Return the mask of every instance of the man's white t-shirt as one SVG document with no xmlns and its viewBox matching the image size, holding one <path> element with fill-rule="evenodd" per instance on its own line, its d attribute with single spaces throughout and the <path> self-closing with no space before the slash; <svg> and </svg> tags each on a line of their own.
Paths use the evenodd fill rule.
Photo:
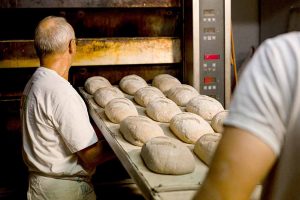
<svg viewBox="0 0 300 200">
<path fill-rule="evenodd" d="M 273 169 L 265 184 L 262 199 L 278 200 L 289 199 L 300 199 L 300 99 L 300 32 L 291 32 L 266 41 L 260 46 L 243 73 L 239 84 L 236 89 L 230 109 L 230 114 L 223 124 L 234 126 L 248 131 L 260 139 L 271 148 L 278 157 L 278 160 Z"/>
<path fill-rule="evenodd" d="M 63 178 L 66 179 L 86 179 L 90 177 L 91 173 L 86 171 L 79 163 L 77 152 L 97 142 L 98 139 L 94 130 L 90 123 L 86 106 L 83 100 L 69 82 L 60 76 L 54 71 L 43 67 L 39 67 L 28 82 L 23 93 L 21 113 L 22 120 L 23 142 L 23 156 L 30 172 L 35 172 L 43 175 Z"/>
</svg>

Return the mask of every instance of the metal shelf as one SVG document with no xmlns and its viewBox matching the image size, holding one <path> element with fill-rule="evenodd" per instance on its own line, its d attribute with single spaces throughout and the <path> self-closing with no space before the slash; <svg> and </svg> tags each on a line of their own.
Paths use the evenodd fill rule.
<svg viewBox="0 0 300 200">
<path fill-rule="evenodd" d="M 63 0 L 65 1 L 58 0 L 54 0 L 50 1 L 46 0 L 38 0 L 34 1 L 30 0 L 2 0 L 0 4 L 0 8 L 80 8 L 84 7 L 87 8 L 108 8 L 112 7 L 117 8 L 133 8 L 138 7 L 136 8 L 159 7 L 181 7 L 180 0 L 159 0 L 161 1 L 153 0 L 125 0 L 127 1 L 121 0 Z"/>
</svg>

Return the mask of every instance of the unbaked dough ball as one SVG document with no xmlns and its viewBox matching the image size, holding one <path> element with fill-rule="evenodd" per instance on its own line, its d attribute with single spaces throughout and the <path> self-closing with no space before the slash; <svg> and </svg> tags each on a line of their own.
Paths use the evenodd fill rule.
<svg viewBox="0 0 300 200">
<path fill-rule="evenodd" d="M 222 111 L 218 113 L 212 118 L 211 125 L 214 130 L 219 133 L 222 133 L 223 131 L 223 125 L 224 121 L 227 116 L 229 112 L 228 110 L 223 110 L 225 111 Z"/>
<path fill-rule="evenodd" d="M 146 87 L 140 88 L 134 95 L 134 100 L 140 105 L 144 107 L 152 100 L 153 100 L 158 97 L 165 97 L 164 95 L 158 88 L 150 86 L 148 86 Z"/>
<path fill-rule="evenodd" d="M 125 98 L 115 98 L 110 101 L 107 104 L 104 109 L 105 111 L 106 116 L 110 119 L 109 120 L 115 123 L 119 123 L 124 119 L 129 116 L 137 116 L 138 114 L 136 107 L 134 105 L 129 99 Z"/>
<path fill-rule="evenodd" d="M 84 86 L 86 91 L 90 94 L 94 94 L 99 88 L 112 86 L 109 81 L 105 78 L 101 76 L 95 76 L 88 78 L 85 82 Z"/>
<path fill-rule="evenodd" d="M 181 85 L 181 82 L 176 78 L 168 74 L 162 74 L 155 76 L 152 82 L 152 86 L 159 88 L 164 94 L 170 89 L 175 86 Z"/>
<path fill-rule="evenodd" d="M 130 116 L 121 121 L 120 126 L 120 130 L 124 138 L 130 143 L 137 146 L 141 146 L 153 137 L 164 136 L 164 133 L 161 127 L 153 121 L 148 118 L 144 116 Z"/>
<path fill-rule="evenodd" d="M 111 100 L 115 98 L 120 98 L 125 97 L 124 95 L 118 88 L 114 87 L 102 87 L 104 88 L 99 88 L 94 94 L 94 99 L 96 103 L 100 106 L 104 108 L 107 103 Z"/>
<path fill-rule="evenodd" d="M 171 100 L 164 97 L 159 97 L 155 99 L 151 101 L 150 101 L 146 107 L 146 112 L 148 116 L 154 120 L 161 122 L 171 122 L 169 121 L 173 118 L 172 117 L 181 112 L 180 108 Z"/>
<path fill-rule="evenodd" d="M 217 133 L 213 133 L 215 134 L 206 134 L 200 137 L 197 141 L 194 146 L 194 153 L 203 161 L 207 164 L 209 165 L 211 161 L 218 144 L 221 138 L 221 134 Z"/>
<path fill-rule="evenodd" d="M 187 103 L 193 98 L 199 95 L 199 93 L 196 89 L 189 85 L 184 84 L 180 84 L 182 85 L 175 86 L 170 89 L 167 93 L 167 97 L 172 100 L 179 106 L 186 106 Z"/>
<path fill-rule="evenodd" d="M 132 95 L 139 89 L 147 86 L 147 82 L 144 79 L 137 75 L 130 75 L 123 77 L 120 81 L 119 85 L 122 90 L 126 93 Z"/>
<path fill-rule="evenodd" d="M 203 135 L 209 133 L 214 133 L 213 129 L 212 128 L 208 122 L 198 115 L 192 113 L 184 112 L 183 112 L 176 115 L 171 119 L 170 124 L 170 128 L 175 135 L 183 141 L 187 143 L 194 143 Z"/>
<path fill-rule="evenodd" d="M 195 161 L 191 151 L 183 144 L 176 140 L 171 138 L 165 137 L 155 137 L 150 140 L 143 145 L 141 151 L 141 156 L 144 162 L 149 169 L 154 172 L 162 174 L 166 174 L 177 175 L 190 173 L 194 171 L 195 165 Z"/>
<path fill-rule="evenodd" d="M 214 116 L 221 111 L 225 110 L 224 109 L 221 103 L 219 102 L 215 99 L 211 97 L 204 95 L 200 95 L 198 96 L 193 98 L 187 103 L 186 108 L 187 111 L 190 112 L 197 114 L 204 118 L 206 120 L 211 121 L 213 117 Z"/>
</svg>

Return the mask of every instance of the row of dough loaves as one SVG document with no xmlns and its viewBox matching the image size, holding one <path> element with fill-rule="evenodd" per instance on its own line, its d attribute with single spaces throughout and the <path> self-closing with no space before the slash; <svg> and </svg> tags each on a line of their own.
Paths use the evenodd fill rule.
<svg viewBox="0 0 300 200">
<path fill-rule="evenodd" d="M 178 80 L 170 75 L 166 74 L 157 75 L 153 80 L 153 85 L 160 87 L 163 87 L 159 85 L 170 78 L 169 83 L 175 82 L 175 86 L 167 91 L 169 99 L 166 99 L 163 93 L 155 87 L 147 86 L 146 82 L 140 77 L 136 75 L 129 75 L 121 79 L 120 84 L 125 89 L 127 85 L 127 90 L 132 92 L 136 90 L 134 97 L 135 101 L 139 104 L 146 107 L 146 112 L 149 117 L 156 121 L 163 122 L 170 122 L 175 115 L 181 112 L 180 108 L 175 103 L 182 105 L 186 105 L 186 111 L 197 114 L 208 121 L 212 121 L 212 127 L 217 132 L 221 132 L 222 130 L 219 125 L 224 117 L 215 117 L 215 121 L 211 119 L 218 113 L 224 111 L 224 109 L 218 101 L 208 96 L 198 94 L 194 88 L 188 85 L 178 84 Z M 108 102 L 115 98 L 120 98 L 112 102 L 105 110 L 108 117 L 113 123 L 118 123 L 127 116 L 133 115 L 137 115 L 137 112 L 132 103 L 125 99 L 124 94 L 117 88 L 112 86 L 106 78 L 99 76 L 88 78 L 85 84 L 86 90 L 92 93 L 96 88 L 98 88 L 94 96 L 96 103 L 102 107 L 105 107 Z M 181 96 L 177 94 L 185 94 L 180 98 L 173 98 L 173 101 L 168 100 L 176 96 Z M 165 82 L 164 86 L 169 86 L 172 84 L 166 84 Z M 182 102 L 176 100 L 181 98 Z M 114 105 L 119 104 L 121 105 Z"/>
<path fill-rule="evenodd" d="M 142 106 L 146 106 L 146 113 L 153 119 L 162 122 L 170 122 L 170 128 L 175 135 L 183 141 L 187 143 L 196 143 L 194 151 L 201 159 L 207 162 L 209 156 L 213 145 L 209 145 L 208 151 L 205 151 L 205 144 L 210 144 L 215 142 L 206 143 L 199 142 L 198 138 L 210 138 L 207 133 L 213 133 L 213 131 L 207 122 L 200 117 L 193 114 L 194 113 L 205 117 L 206 120 L 211 120 L 211 124 L 216 132 L 221 132 L 223 120 L 227 113 L 215 99 L 203 95 L 199 95 L 193 87 L 178 83 L 175 79 L 168 75 L 157 76 L 158 78 L 153 80 L 155 86 L 163 90 L 161 91 L 154 87 L 148 86 L 144 80 L 135 75 L 129 75 L 120 81 L 120 86 L 122 90 L 129 94 L 134 94 L 135 101 Z M 99 85 L 103 85 L 99 89 L 98 93 L 94 95 L 95 100 L 101 107 L 105 107 L 110 100 L 117 98 L 105 108 L 105 112 L 109 119 L 115 123 L 121 123 L 120 129 L 125 139 L 134 145 L 141 146 L 149 140 L 154 137 L 160 136 L 164 135 L 160 127 L 149 119 L 138 115 L 135 107 L 131 101 L 125 98 L 123 93 L 117 88 L 111 86 L 109 82 L 102 77 L 97 78 L 93 77 L 88 80 L 93 80 Z M 169 79 L 175 83 L 174 88 L 167 84 L 163 85 L 159 85 L 159 78 L 165 80 Z M 92 84 L 89 84 L 90 81 L 86 81 L 86 90 L 92 93 L 95 89 Z M 136 131 L 137 127 L 132 125 L 132 121 L 137 121 L 143 125 L 141 130 Z M 192 113 L 182 113 L 176 105 L 187 106 L 187 111 Z M 164 97 L 164 92 L 168 98 L 175 102 L 170 101 Z M 157 97 L 155 103 L 148 104 Z M 202 155 L 198 150 L 202 148 Z M 195 99 L 189 104 L 190 99 Z M 209 109 L 201 109 L 201 106 Z M 152 133 L 144 130 L 151 130 Z M 200 144 L 204 147 L 199 148 Z M 219 111 L 219 114 L 214 114 Z M 187 95 L 189 99 L 185 98 Z M 161 111 L 157 113 L 156 110 Z M 134 81 L 128 81 L 132 79 Z M 136 119 L 143 118 L 140 120 Z M 205 154 L 204 152 L 209 152 Z"/>
<path fill-rule="evenodd" d="M 145 80 L 139 76 L 135 75 L 129 75 L 122 78 L 119 83 L 120 88 L 126 93 L 132 95 L 139 89 L 147 86 L 147 84 Z M 85 82 L 84 87 L 87 92 L 92 95 L 99 89 L 105 87 L 112 87 L 111 83 L 105 78 L 101 76 L 95 76 L 88 78 Z"/>
<path fill-rule="evenodd" d="M 144 116 L 129 116 L 120 122 L 120 131 L 124 138 L 130 143 L 137 146 L 142 146 L 142 150 L 141 155 L 147 167 L 152 171 L 163 174 L 184 174 L 193 172 L 194 161 L 188 156 L 189 148 L 182 152 L 186 147 L 180 143 L 172 144 L 172 142 L 155 142 L 158 137 L 164 136 L 164 132 L 158 124 L 153 122 L 152 120 Z M 176 136 L 186 143 L 195 143 L 194 148 L 194 153 L 202 160 L 206 163 L 209 164 L 221 136 L 217 133 L 212 133 L 214 132 L 207 121 L 197 115 L 192 113 L 182 112 L 173 117 L 170 123 L 170 128 Z M 217 115 L 224 115 L 225 112 L 221 112 Z M 185 160 L 181 159 L 184 154 L 185 156 Z M 220 121 L 220 116 L 215 118 Z M 175 150 L 181 149 L 179 153 Z M 167 140 L 166 138 L 162 140 Z"/>
<path fill-rule="evenodd" d="M 140 88 L 148 86 L 146 81 L 144 79 L 137 75 L 127 75 L 121 79 L 119 83 L 119 87 L 126 93 L 130 95 L 132 95 Z M 90 94 L 93 95 L 99 89 L 105 87 L 112 87 L 111 83 L 105 78 L 101 76 L 94 76 L 87 79 L 84 85 L 85 90 Z"/>
<path fill-rule="evenodd" d="M 120 80 L 119 85 L 122 91 L 130 95 L 133 95 L 141 88 L 148 86 L 147 82 L 141 77 L 137 75 L 133 74 L 134 75 L 129 75 L 125 76 Z M 181 82 L 176 78 L 168 74 L 160 74 L 156 76 L 155 76 L 152 82 L 152 86 L 153 86 L 159 89 L 162 93 L 166 93 L 172 88 L 175 86 L 180 86 Z M 97 90 L 98 89 L 104 87 L 111 86 L 110 82 L 105 78 L 101 76 L 94 76 L 87 79 L 84 86 L 86 91 L 90 94 L 94 94 Z"/>
<path fill-rule="evenodd" d="M 212 98 L 208 97 L 202 97 L 203 95 L 194 98 L 188 103 L 186 109 L 189 113 L 193 113 L 199 116 L 205 120 L 210 121 L 213 128 L 216 132 L 222 132 L 222 126 L 219 125 L 223 123 L 224 118 L 226 117 L 227 111 L 223 109 L 222 105 L 218 102 Z M 180 108 L 171 100 L 167 98 L 163 97 L 158 97 L 150 101 L 149 101 L 145 109 L 147 115 L 152 119 L 156 121 L 165 123 L 169 123 L 174 116 L 182 112 Z M 127 116 L 132 116 L 137 115 L 136 107 L 133 102 L 126 98 L 121 95 L 119 98 L 115 97 L 111 100 L 105 106 L 105 112 L 110 120 L 115 123 L 120 123 L 120 120 Z M 119 120 L 114 119 L 119 117 Z M 111 118 L 112 115 L 116 117 Z M 101 98 L 102 100 L 106 98 Z M 118 117 L 118 115 L 122 115 Z M 97 101 L 100 102 L 100 100 Z"/>
<path fill-rule="evenodd" d="M 164 174 L 185 174 L 193 172 L 195 167 L 195 163 L 194 158 L 190 150 L 185 146 L 176 140 L 166 137 L 161 127 L 150 119 L 144 116 L 139 116 L 133 103 L 128 99 L 126 99 L 118 89 L 113 87 L 106 86 L 97 90 L 97 92 L 94 96 L 95 101 L 102 107 L 104 107 L 106 116 L 114 123 L 120 123 L 120 131 L 125 139 L 132 144 L 139 146 L 142 146 L 141 156 L 147 168 L 154 172 Z M 177 105 L 169 99 L 164 98 L 164 95 L 156 88 L 148 86 L 143 89 L 147 92 L 139 92 L 135 97 L 135 101 L 143 105 L 148 105 L 148 103 L 156 97 L 161 97 L 162 105 L 166 102 L 172 105 L 170 109 L 166 109 L 167 112 L 172 112 L 177 113 L 181 112 Z M 123 87 L 131 84 L 131 86 L 127 93 L 134 93 L 135 87 L 140 85 L 123 80 L 119 83 Z M 166 116 L 155 116 L 155 114 L 152 110 L 156 108 L 152 108 L 147 111 L 158 119 L 164 121 L 166 120 Z M 155 107 L 155 104 L 149 104 L 150 106 Z M 145 95 L 146 93 L 150 95 Z"/>
<path fill-rule="evenodd" d="M 168 74 L 161 74 L 156 76 L 155 76 L 152 82 L 152 87 L 148 86 L 146 81 L 141 77 L 137 75 L 128 75 L 124 77 L 120 80 L 119 85 L 122 91 L 130 95 L 134 95 L 135 101 L 142 106 L 146 106 L 149 101 L 157 97 L 164 97 L 165 95 L 170 99 L 174 101 L 177 105 L 181 106 L 185 106 L 188 102 L 191 99 L 199 94 L 193 87 L 182 83 L 176 78 Z M 97 103 L 97 100 L 103 98 L 104 91 L 98 90 L 102 88 L 113 87 L 110 83 L 106 78 L 99 76 L 94 76 L 87 79 L 84 86 L 86 91 L 90 94 L 94 95 Z M 109 91 L 111 96 L 114 93 L 120 97 L 120 91 L 116 90 Z M 100 107 L 104 107 L 106 101 L 99 102 Z M 151 98 L 147 97 L 151 95 Z"/>
<path fill-rule="evenodd" d="M 224 110 L 223 106 L 215 99 L 204 95 L 200 95 L 192 86 L 182 84 L 173 76 L 166 74 L 161 74 L 154 77 L 152 83 L 157 87 L 148 86 L 145 80 L 136 75 L 129 75 L 122 78 L 120 82 L 120 87 L 128 93 L 134 93 L 134 100 L 139 104 L 146 107 L 146 112 L 148 116 L 157 121 L 162 122 L 170 122 L 171 118 L 175 115 L 181 112 L 180 110 L 173 102 L 180 106 L 186 106 L 186 111 L 194 113 L 202 117 L 208 121 L 212 121 L 212 118 L 218 113 Z M 108 102 L 115 98 L 125 98 L 124 94 L 117 88 L 112 86 L 108 80 L 100 76 L 95 76 L 88 79 L 85 83 L 85 89 L 90 93 L 94 93 L 95 102 L 99 105 L 104 108 Z M 171 101 L 164 99 L 164 94 L 157 88 L 161 88 L 167 95 L 167 96 Z M 220 128 L 215 128 L 213 127 L 216 132 L 220 132 Z M 130 103 L 124 103 L 131 107 Z M 211 126 L 216 126 L 213 122 Z M 114 122 L 117 120 L 110 120 Z"/>
</svg>

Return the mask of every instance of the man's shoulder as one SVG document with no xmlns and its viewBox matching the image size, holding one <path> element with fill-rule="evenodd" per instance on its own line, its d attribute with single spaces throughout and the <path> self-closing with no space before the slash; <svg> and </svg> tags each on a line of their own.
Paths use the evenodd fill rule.
<svg viewBox="0 0 300 200">
<path fill-rule="evenodd" d="M 45 70 L 42 68 L 38 68 L 34 74 L 31 81 L 33 84 L 32 90 L 33 88 L 34 92 L 34 93 L 39 94 L 45 96 L 51 96 L 51 98 L 55 98 L 59 97 L 61 98 L 65 96 L 69 96 L 73 94 L 74 93 L 74 89 L 69 82 L 60 77 L 53 72 Z"/>
<path fill-rule="evenodd" d="M 294 32 L 290 32 L 278 35 L 272 38 L 267 39 L 263 42 L 262 46 L 266 46 L 283 45 L 288 45 L 290 47 L 300 47 L 300 32 L 296 31 Z"/>
<path fill-rule="evenodd" d="M 71 86 L 69 82 L 65 80 L 53 71 L 42 67 L 41 67 L 37 69 L 33 76 L 33 81 L 37 82 L 42 87 L 46 87 L 50 89 L 53 88 L 61 87 L 62 88 L 68 88 Z"/>
<path fill-rule="evenodd" d="M 268 67 L 269 66 L 279 67 L 280 64 L 282 67 L 286 67 L 288 65 L 298 66 L 298 64 L 297 64 L 300 60 L 300 53 L 299 55 L 300 47 L 300 32 L 290 32 L 288 33 L 282 34 L 272 38 L 265 40 L 260 46 L 257 51 L 256 56 L 257 57 L 256 62 L 262 62 L 264 61 L 269 63 Z"/>
</svg>

